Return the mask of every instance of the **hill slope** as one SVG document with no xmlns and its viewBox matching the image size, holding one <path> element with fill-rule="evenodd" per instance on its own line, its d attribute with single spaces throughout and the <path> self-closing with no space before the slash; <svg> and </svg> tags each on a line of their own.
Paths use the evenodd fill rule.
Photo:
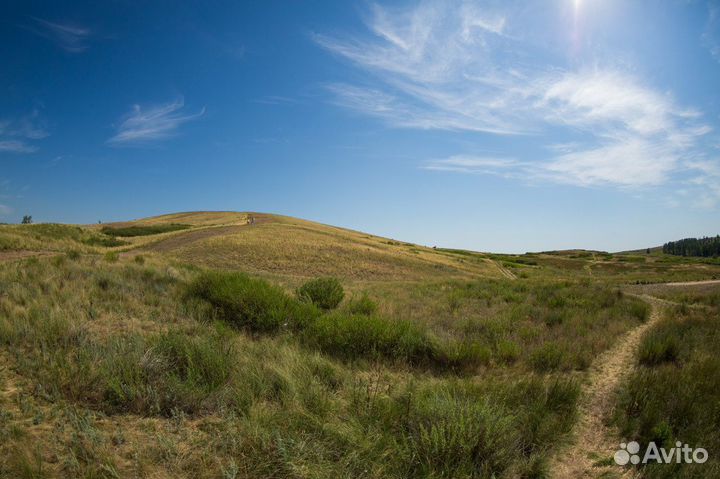
<svg viewBox="0 0 720 479">
<path fill-rule="evenodd" d="M 418 280 L 437 275 L 446 278 L 465 278 L 478 275 L 498 278 L 499 272 L 489 260 L 480 256 L 464 257 L 413 244 L 395 241 L 363 233 L 284 216 L 255 213 L 234 213 L 196 212 L 160 216 L 109 226 L 116 227 L 168 224 L 189 224 L 189 229 L 147 237 L 130 238 L 134 252 L 154 253 L 199 266 L 229 269 L 238 269 L 255 273 L 296 277 L 311 277 L 323 275 L 334 275 L 357 280 Z"/>
</svg>

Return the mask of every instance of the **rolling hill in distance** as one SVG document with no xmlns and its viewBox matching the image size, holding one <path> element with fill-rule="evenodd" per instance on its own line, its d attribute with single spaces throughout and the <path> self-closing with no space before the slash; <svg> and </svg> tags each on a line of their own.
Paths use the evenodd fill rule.
<svg viewBox="0 0 720 479">
<path fill-rule="evenodd" d="M 0 477 L 398 477 L 579 477 L 612 477 L 623 469 L 611 462 L 618 437 L 635 437 L 645 445 L 667 426 L 687 440 L 712 447 L 718 443 L 712 424 L 685 421 L 676 411 L 705 418 L 718 390 L 716 349 L 720 267 L 718 259 L 672 256 L 656 249 L 622 253 L 570 250 L 511 255 L 423 246 L 285 216 L 251 212 L 184 212 L 122 222 L 87 225 L 39 224 L 0 225 Z M 669 387 L 675 400 L 666 402 Z"/>
</svg>

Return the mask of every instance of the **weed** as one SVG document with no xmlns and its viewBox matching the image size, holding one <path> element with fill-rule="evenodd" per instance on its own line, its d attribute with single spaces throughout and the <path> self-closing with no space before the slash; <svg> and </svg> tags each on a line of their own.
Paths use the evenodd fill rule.
<svg viewBox="0 0 720 479">
<path fill-rule="evenodd" d="M 243 273 L 217 272 L 208 271 L 200 274 L 189 284 L 185 296 L 206 301 L 213 307 L 217 316 L 236 327 L 262 333 L 276 332 L 283 328 L 301 329 L 314 320 L 320 313 L 312 304 L 303 303 L 290 297 L 281 289 L 262 280 L 252 278 Z"/>
<path fill-rule="evenodd" d="M 348 313 L 355 315 L 367 315 L 365 316 L 373 315 L 377 310 L 377 304 L 369 297 L 367 293 L 363 293 L 359 298 L 353 298 L 349 300 L 346 306 Z"/>
<path fill-rule="evenodd" d="M 344 297 L 344 291 L 342 286 L 336 278 L 328 277 L 323 278 L 318 278 L 307 282 L 297 289 L 297 295 L 300 300 L 311 303 L 322 309 L 327 310 L 335 309 L 340 303 Z"/>
</svg>

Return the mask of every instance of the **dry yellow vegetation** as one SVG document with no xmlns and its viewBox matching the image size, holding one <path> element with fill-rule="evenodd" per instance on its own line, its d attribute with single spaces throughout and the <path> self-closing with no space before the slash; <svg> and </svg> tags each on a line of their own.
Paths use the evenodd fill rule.
<svg viewBox="0 0 720 479">
<path fill-rule="evenodd" d="M 335 275 L 352 280 L 410 280 L 464 278 L 476 276 L 499 277 L 500 273 L 492 263 L 482 257 L 461 257 L 414 244 L 399 242 L 354 231 L 283 216 L 247 213 L 233 215 L 226 213 L 207 213 L 208 217 L 198 214 L 168 215 L 149 219 L 155 221 L 203 225 L 199 228 L 165 234 L 163 239 L 150 242 L 146 239 L 135 243 L 144 251 L 161 253 L 177 260 L 199 266 L 228 269 L 237 269 L 254 273 L 303 278 L 327 275 Z M 246 224 L 249 216 L 254 217 L 254 224 Z"/>
</svg>

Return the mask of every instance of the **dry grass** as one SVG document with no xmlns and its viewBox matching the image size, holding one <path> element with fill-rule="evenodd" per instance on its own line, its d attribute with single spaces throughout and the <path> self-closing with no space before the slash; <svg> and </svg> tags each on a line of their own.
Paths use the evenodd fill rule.
<svg viewBox="0 0 720 479">
<path fill-rule="evenodd" d="M 443 254 L 428 248 L 394 241 L 310 222 L 279 217 L 273 217 L 265 222 L 236 229 L 226 235 L 218 235 L 185 244 L 177 244 L 171 249 L 163 248 L 161 243 L 154 245 L 154 249 L 161 248 L 165 254 L 178 260 L 201 266 L 232 269 L 282 276 L 306 278 L 333 275 L 355 280 L 422 280 L 428 277 L 463 278 L 479 275 L 492 277 L 499 276 L 499 272 L 485 259 L 470 259 Z"/>
<path fill-rule="evenodd" d="M 167 215 L 114 225 L 190 224 L 187 230 L 128 239 L 131 244 L 112 248 L 86 242 L 99 236 L 99 226 L 0 226 L 0 242 L 16 261 L 0 262 L 0 477 L 190 477 L 261 478 L 544 477 L 547 459 L 566 438 L 575 418 L 579 391 L 578 380 L 586 377 L 585 368 L 644 318 L 643 304 L 616 291 L 619 283 L 691 278 L 711 279 L 719 265 L 659 256 L 611 255 L 573 251 L 554 254 L 496 255 L 428 248 L 292 218 L 252 213 L 255 223 L 247 226 L 249 213 L 217 212 Z M 336 276 L 347 292 L 336 313 L 317 312 L 321 320 L 302 330 L 283 327 L 256 330 L 233 327 L 207 303 L 190 301 L 182 294 L 199 275 L 199 267 L 238 270 L 273 281 L 291 298 L 296 288 L 310 277 Z M 420 361 L 406 353 L 413 344 L 443 352 L 442 361 Z M 670 299 L 716 305 L 716 288 L 700 299 L 668 293 Z M 369 349 L 383 354 L 364 354 L 359 338 L 378 329 L 381 333 Z M 55 257 L 21 259 L 29 251 L 54 251 Z M 454 368 L 452 358 L 473 357 L 468 368 Z M 501 276 L 501 268 L 512 271 L 517 280 Z M 347 355 L 349 344 L 361 353 Z"/>
<path fill-rule="evenodd" d="M 394 477 L 469 476 L 476 467 L 488 475 L 526 473 L 540 467 L 556 439 L 548 434 L 562 434 L 570 426 L 578 388 L 573 380 L 518 374 L 509 380 L 491 372 L 482 380 L 410 367 L 393 361 L 339 361 L 314 351 L 292 334 L 255 337 L 211 321 L 206 309 L 187 306 L 178 294 L 194 270 L 173 268 L 151 258 L 142 265 L 130 260 L 108 262 L 96 257 L 70 259 L 61 257 L 0 264 L 0 341 L 4 350 L 0 372 L 0 438 L 0 475 L 19 477 Z M 203 369 L 212 364 L 225 371 L 208 382 Z M 215 337 L 231 347 L 216 348 Z"/>
</svg>

